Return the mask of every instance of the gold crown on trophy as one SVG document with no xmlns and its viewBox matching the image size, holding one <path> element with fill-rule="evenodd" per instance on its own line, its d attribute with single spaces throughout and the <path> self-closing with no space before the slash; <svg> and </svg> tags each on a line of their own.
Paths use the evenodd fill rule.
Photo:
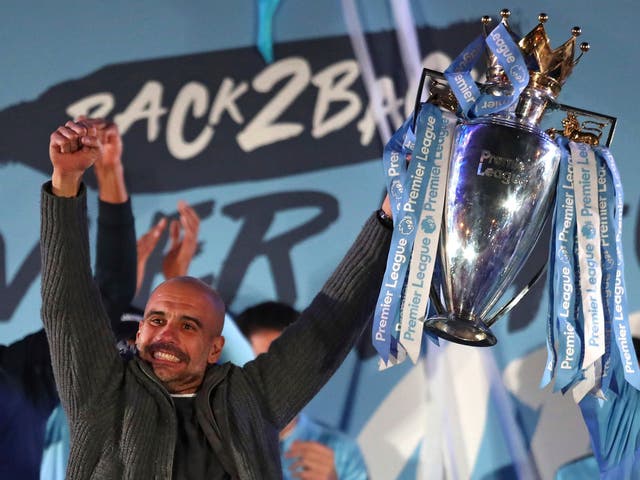
<svg viewBox="0 0 640 480">
<path fill-rule="evenodd" d="M 571 37 L 564 43 L 556 49 L 552 48 L 544 26 L 549 16 L 545 13 L 540 13 L 538 17 L 539 22 L 537 26 L 521 39 L 518 44 L 530 70 L 530 87 L 542 91 L 555 99 L 559 93 L 563 85 L 572 72 L 573 68 L 579 61 L 585 52 L 589 51 L 590 45 L 584 41 L 579 47 L 582 52 L 575 58 L 575 49 L 576 39 L 581 33 L 580 27 L 573 27 L 571 31 Z M 494 56 L 490 54 L 487 78 L 497 78 L 496 72 L 497 60 Z M 500 13 L 502 18 L 501 22 L 505 25 L 510 34 L 514 35 L 508 24 L 510 13 L 509 9 L 503 9 Z M 492 21 L 489 16 L 482 17 L 483 28 L 486 36 L 488 24 Z"/>
</svg>

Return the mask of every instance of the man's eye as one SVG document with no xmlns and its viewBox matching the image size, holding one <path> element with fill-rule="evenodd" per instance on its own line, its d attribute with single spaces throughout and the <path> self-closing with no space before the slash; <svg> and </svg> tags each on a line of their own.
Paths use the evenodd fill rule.
<svg viewBox="0 0 640 480">
<path fill-rule="evenodd" d="M 159 318 L 152 318 L 148 321 L 152 324 L 155 325 L 160 325 L 162 322 L 163 321 Z"/>
<path fill-rule="evenodd" d="M 195 330 L 195 326 L 189 323 L 186 323 L 182 325 L 185 330 Z"/>
</svg>

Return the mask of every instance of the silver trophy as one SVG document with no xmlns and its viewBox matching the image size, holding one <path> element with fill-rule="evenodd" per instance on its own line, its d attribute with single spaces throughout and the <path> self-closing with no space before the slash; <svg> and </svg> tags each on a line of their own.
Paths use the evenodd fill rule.
<svg viewBox="0 0 640 480">
<path fill-rule="evenodd" d="M 425 328 L 439 337 L 459 343 L 477 346 L 490 346 L 498 342 L 489 327 L 526 293 L 526 289 L 501 308 L 496 306 L 527 259 L 542 231 L 553 204 L 560 151 L 553 139 L 558 130 L 552 129 L 543 130 L 543 118 L 554 112 L 569 112 L 563 123 L 562 135 L 597 144 L 606 124 L 610 128 L 608 142 L 613 134 L 614 123 L 611 118 L 557 104 L 555 100 L 564 82 L 583 53 L 590 49 L 587 43 L 580 44 L 581 55 L 574 59 L 575 43 L 581 29 L 573 27 L 571 38 L 556 50 L 551 49 L 544 27 L 547 16 L 540 13 L 538 25 L 518 43 L 530 69 L 530 81 L 514 107 L 497 114 L 461 122 L 456 129 L 450 164 L 439 253 L 441 281 L 432 283 L 431 297 L 439 314 L 425 319 Z M 496 95 L 510 90 L 507 78 L 490 54 L 486 81 L 481 88 Z M 455 99 L 431 71 L 431 101 L 444 108 L 455 109 Z M 597 119 L 581 123 L 576 118 L 584 114 Z M 502 21 L 508 28 L 509 11 L 502 10 Z M 490 18 L 484 16 L 485 35 Z M 529 286 L 543 274 L 542 268 Z"/>
</svg>

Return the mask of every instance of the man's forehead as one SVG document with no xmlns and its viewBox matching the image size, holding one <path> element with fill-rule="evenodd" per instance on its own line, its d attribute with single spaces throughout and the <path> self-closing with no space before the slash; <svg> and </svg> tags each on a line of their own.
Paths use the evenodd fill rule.
<svg viewBox="0 0 640 480">
<path fill-rule="evenodd" d="M 215 316 L 224 315 L 225 308 L 223 303 L 215 291 L 203 284 L 187 281 L 169 281 L 162 284 L 155 289 L 150 297 L 145 309 L 145 313 L 151 310 L 166 309 L 173 311 L 176 310 L 185 310 L 190 311 L 197 310 L 201 310 L 205 313 L 210 313 Z"/>
</svg>

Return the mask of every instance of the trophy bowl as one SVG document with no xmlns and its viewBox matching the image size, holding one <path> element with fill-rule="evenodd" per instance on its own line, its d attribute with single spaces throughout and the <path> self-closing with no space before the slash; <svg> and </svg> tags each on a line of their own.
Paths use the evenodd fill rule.
<svg viewBox="0 0 640 480">
<path fill-rule="evenodd" d="M 441 269 L 441 284 L 439 288 L 445 311 L 426 319 L 425 328 L 440 337 L 459 343 L 476 346 L 491 346 L 498 342 L 490 330 L 489 314 L 511 283 L 527 259 L 541 232 L 552 205 L 560 156 L 559 148 L 545 132 L 523 123 L 495 117 L 466 121 L 457 126 L 452 152 L 443 217 L 439 257 Z"/>
</svg>

